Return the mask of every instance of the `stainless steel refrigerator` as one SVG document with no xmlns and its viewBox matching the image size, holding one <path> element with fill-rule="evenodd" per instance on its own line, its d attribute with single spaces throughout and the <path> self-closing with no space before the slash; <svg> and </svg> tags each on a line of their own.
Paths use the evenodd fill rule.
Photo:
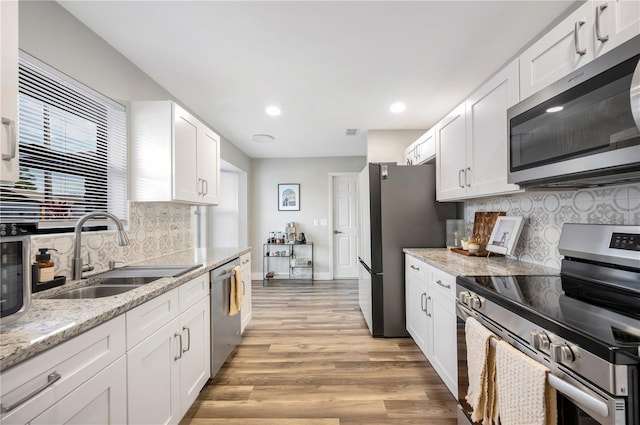
<svg viewBox="0 0 640 425">
<path fill-rule="evenodd" d="M 435 164 L 427 164 L 416 166 L 399 166 L 395 164 L 376 164 L 370 163 L 359 175 L 360 212 L 358 245 L 359 267 L 359 305 L 373 337 L 399 337 L 408 336 L 405 323 L 404 258 L 403 248 L 446 247 L 446 220 L 456 218 L 456 203 L 440 203 L 436 201 Z"/>
</svg>

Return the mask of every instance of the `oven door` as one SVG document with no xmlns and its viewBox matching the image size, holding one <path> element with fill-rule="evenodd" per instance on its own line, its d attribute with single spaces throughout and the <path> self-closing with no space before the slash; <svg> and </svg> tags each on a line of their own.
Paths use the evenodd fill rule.
<svg viewBox="0 0 640 425">
<path fill-rule="evenodd" d="M 617 49 L 595 60 L 544 90 L 522 101 L 508 110 L 509 130 L 509 183 L 515 183 L 525 186 L 580 186 L 579 182 L 602 184 L 624 179 L 640 179 L 640 130 L 634 115 L 638 115 L 640 96 L 634 96 L 633 80 L 634 74 L 640 74 L 640 38 L 636 38 Z"/>
<path fill-rule="evenodd" d="M 29 243 L 30 240 L 28 236 L 9 236 L 0 238 L 0 316 L 3 323 L 7 323 L 16 319 L 26 312 L 30 305 L 31 298 L 30 269 L 28 258 L 30 254 Z"/>
<path fill-rule="evenodd" d="M 554 386 L 557 390 L 558 410 L 558 425 L 622 425 L 635 422 L 627 420 L 628 410 L 626 404 L 628 400 L 624 398 L 615 398 L 595 388 L 589 388 L 583 385 L 579 387 L 574 383 L 570 383 L 556 378 Z M 457 342 L 458 364 L 458 398 L 459 402 L 458 425 L 469 425 L 474 423 L 470 420 L 472 408 L 465 400 L 469 385 L 468 381 L 465 333 L 465 324 L 466 318 L 472 316 L 504 340 L 511 341 L 516 340 L 515 336 L 507 338 L 503 329 L 499 329 L 479 315 L 457 302 Z"/>
</svg>

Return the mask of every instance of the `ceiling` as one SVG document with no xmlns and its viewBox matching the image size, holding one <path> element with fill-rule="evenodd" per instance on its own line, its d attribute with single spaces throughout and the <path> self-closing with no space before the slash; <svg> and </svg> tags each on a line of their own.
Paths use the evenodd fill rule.
<svg viewBox="0 0 640 425">
<path fill-rule="evenodd" d="M 426 129 L 432 126 L 575 2 L 569 1 L 257 1 L 61 1 L 60 4 L 250 157 L 256 158 L 366 155 L 366 132 L 375 129 Z M 275 140 L 269 143 L 256 143 L 250 139 L 257 133 L 273 135 Z M 406 103 L 406 112 L 399 114 L 390 113 L 389 106 L 397 101 Z M 282 114 L 276 117 L 266 115 L 265 108 L 273 104 L 280 106 Z M 346 129 L 358 129 L 356 136 L 346 136 Z"/>
</svg>

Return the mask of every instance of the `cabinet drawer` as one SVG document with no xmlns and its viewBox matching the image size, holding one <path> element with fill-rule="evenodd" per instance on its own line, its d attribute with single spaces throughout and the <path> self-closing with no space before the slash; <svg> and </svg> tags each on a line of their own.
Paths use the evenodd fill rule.
<svg viewBox="0 0 640 425">
<path fill-rule="evenodd" d="M 178 287 L 131 310 L 126 313 L 126 320 L 127 350 L 129 350 L 150 335 L 178 316 L 179 312 L 179 296 Z"/>
<path fill-rule="evenodd" d="M 251 262 L 251 251 L 240 256 L 240 264 L 242 268 L 243 268 Z"/>
<path fill-rule="evenodd" d="M 93 329 L 86 332 L 2 373 L 1 378 L 2 383 L 0 400 L 3 408 L 10 407 L 33 392 L 45 386 L 50 379 L 48 377 L 54 373 L 60 375 L 59 379 L 33 397 L 1 416 L 0 421 L 4 424 L 27 423 L 112 363 L 125 353 L 125 317 L 121 315 Z"/>
<path fill-rule="evenodd" d="M 210 290 L 210 286 L 209 273 L 206 273 L 198 277 L 197 277 L 190 281 L 185 283 L 179 287 L 179 291 L 180 313 L 181 313 L 187 310 L 201 299 L 209 294 Z"/>
<path fill-rule="evenodd" d="M 415 258 L 409 255 L 405 255 L 405 274 L 412 274 L 417 276 L 421 279 L 428 280 L 431 274 L 431 267 L 422 261 Z"/>
<path fill-rule="evenodd" d="M 438 294 L 450 301 L 455 300 L 455 287 L 456 289 L 455 277 L 451 275 L 441 271 L 437 269 L 434 269 L 431 281 L 431 286 L 433 289 L 434 293 Z"/>
</svg>

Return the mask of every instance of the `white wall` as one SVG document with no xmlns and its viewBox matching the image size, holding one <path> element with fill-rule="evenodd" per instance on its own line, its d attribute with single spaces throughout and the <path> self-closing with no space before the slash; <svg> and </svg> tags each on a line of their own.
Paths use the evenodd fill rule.
<svg viewBox="0 0 640 425">
<path fill-rule="evenodd" d="M 394 162 L 400 165 L 405 165 L 404 154 L 405 149 L 425 133 L 426 130 L 369 130 L 367 137 L 367 163 Z"/>
<path fill-rule="evenodd" d="M 330 221 L 330 184 L 329 173 L 348 172 L 359 172 L 366 166 L 366 157 L 331 157 L 325 158 L 273 159 L 253 159 L 249 186 L 252 187 L 250 217 L 250 244 L 253 248 L 252 261 L 252 279 L 262 280 L 262 246 L 266 241 L 270 231 L 284 231 L 286 223 L 295 221 L 298 233 L 304 232 L 308 242 L 314 242 L 314 277 L 320 280 L 329 278 L 330 270 L 329 245 L 332 241 L 331 230 L 328 226 L 313 226 L 314 219 Z M 278 211 L 277 187 L 278 183 L 300 183 L 300 211 Z"/>
</svg>

